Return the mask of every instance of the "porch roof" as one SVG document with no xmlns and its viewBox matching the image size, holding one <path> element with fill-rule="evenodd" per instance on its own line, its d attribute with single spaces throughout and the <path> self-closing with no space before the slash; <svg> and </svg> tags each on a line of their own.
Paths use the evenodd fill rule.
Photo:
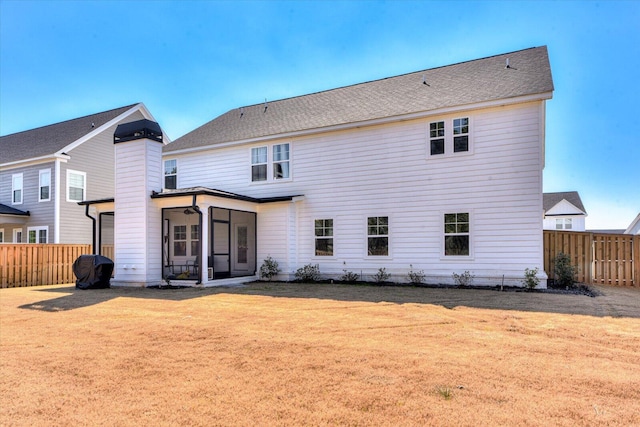
<svg viewBox="0 0 640 427">
<path fill-rule="evenodd" d="M 291 201 L 297 197 L 301 197 L 301 195 L 282 196 L 262 198 L 256 198 L 237 194 L 225 191 L 203 187 L 193 187 L 191 188 L 185 188 L 169 190 L 165 190 L 159 193 L 155 192 L 152 193 L 151 198 L 161 198 L 186 196 L 205 195 L 232 199 L 256 203 L 270 203 L 286 201 Z"/>
<path fill-rule="evenodd" d="M 191 188 L 186 188 L 167 190 L 160 192 L 153 191 L 151 195 L 151 199 L 187 196 L 204 195 L 219 197 L 256 203 L 271 203 L 287 201 L 291 201 L 295 198 L 303 196 L 301 195 L 282 196 L 262 198 L 256 198 L 237 194 L 220 190 L 203 187 L 193 187 Z M 115 198 L 103 198 L 105 199 L 89 200 L 78 202 L 78 205 L 90 205 L 106 203 L 114 203 Z M 0 214 L 2 214 L 2 207 L 13 209 L 0 204 Z M 27 211 L 26 215 L 30 215 Z"/>
<path fill-rule="evenodd" d="M 30 216 L 30 212 L 28 211 L 25 212 L 3 204 L 0 204 L 0 215 L 24 216 Z"/>
</svg>

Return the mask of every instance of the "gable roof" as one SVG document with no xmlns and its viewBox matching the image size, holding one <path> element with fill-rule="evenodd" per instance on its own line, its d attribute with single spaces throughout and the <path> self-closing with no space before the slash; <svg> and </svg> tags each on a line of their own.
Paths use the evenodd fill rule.
<svg viewBox="0 0 640 427">
<path fill-rule="evenodd" d="M 547 212 L 563 200 L 565 200 L 570 203 L 586 215 L 586 211 L 579 195 L 577 191 L 571 191 L 569 192 L 565 192 L 543 193 L 543 208 L 544 212 Z"/>
<path fill-rule="evenodd" d="M 189 149 L 237 141 L 245 141 L 277 135 L 283 135 L 330 127 L 353 124 L 382 119 L 398 119 L 419 113 L 426 115 L 431 112 L 486 102 L 536 95 L 541 99 L 550 99 L 553 85 L 547 49 L 543 46 L 421 71 L 281 100 L 233 109 L 163 147 L 165 152 Z"/>
<path fill-rule="evenodd" d="M 0 165 L 15 162 L 48 156 L 58 153 L 66 147 L 91 133 L 112 120 L 136 107 L 141 108 L 142 104 L 138 103 L 78 118 L 4 136 L 0 137 Z"/>
</svg>

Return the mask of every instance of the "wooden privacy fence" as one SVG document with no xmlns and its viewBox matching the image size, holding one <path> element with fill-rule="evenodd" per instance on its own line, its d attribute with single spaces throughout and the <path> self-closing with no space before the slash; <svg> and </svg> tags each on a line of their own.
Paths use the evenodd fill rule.
<svg viewBox="0 0 640 427">
<path fill-rule="evenodd" d="M 76 280 L 72 269 L 73 263 L 80 255 L 91 254 L 91 245 L 86 244 L 0 244 L 0 287 L 18 287 L 72 283 Z"/>
<path fill-rule="evenodd" d="M 552 231 L 544 230 L 544 268 L 549 278 L 553 278 L 554 264 L 554 259 L 560 251 L 569 255 L 573 264 L 578 266 L 578 272 L 577 281 L 588 284 L 598 284 L 622 286 L 640 286 L 640 235 L 594 233 L 586 232 Z"/>
</svg>

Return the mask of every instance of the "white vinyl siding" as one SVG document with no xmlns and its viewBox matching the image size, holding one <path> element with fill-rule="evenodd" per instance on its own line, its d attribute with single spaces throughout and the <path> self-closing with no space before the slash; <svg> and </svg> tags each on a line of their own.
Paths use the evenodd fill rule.
<svg viewBox="0 0 640 427">
<path fill-rule="evenodd" d="M 39 192 L 38 190 L 39 197 L 39 201 L 51 201 L 51 169 L 45 169 L 39 171 Z"/>
<path fill-rule="evenodd" d="M 372 275 L 380 266 L 380 257 L 367 257 L 366 218 L 374 215 L 389 216 L 392 221 L 390 248 L 393 252 L 384 262 L 386 269 L 399 277 L 406 276 L 409 266 L 451 280 L 451 270 L 458 272 L 472 271 L 478 284 L 480 275 L 490 276 L 498 271 L 520 277 L 525 269 L 542 265 L 542 140 L 544 133 L 544 106 L 540 101 L 511 106 L 498 107 L 354 129 L 272 141 L 271 145 L 290 142 L 296 148 L 290 152 L 290 160 L 296 167 L 295 178 L 278 185 L 248 185 L 247 174 L 237 174 L 238 170 L 247 170 L 250 148 L 266 146 L 258 143 L 253 146 L 233 146 L 180 155 L 181 185 L 185 187 L 205 186 L 253 197 L 304 196 L 304 201 L 260 205 L 258 213 L 258 264 L 269 255 L 283 265 L 283 271 L 290 272 L 311 261 L 315 254 L 314 227 L 308 226 L 317 219 L 330 218 L 334 219 L 334 246 L 340 249 L 340 257 L 316 258 L 322 273 L 339 275 L 346 269 Z M 453 120 L 469 117 L 469 152 L 430 157 L 428 139 L 429 123 L 445 121 L 453 137 Z M 472 257 L 443 257 L 443 213 L 472 212 Z"/>
<path fill-rule="evenodd" d="M 12 204 L 16 205 L 17 204 L 23 204 L 23 173 L 12 174 Z"/>
</svg>

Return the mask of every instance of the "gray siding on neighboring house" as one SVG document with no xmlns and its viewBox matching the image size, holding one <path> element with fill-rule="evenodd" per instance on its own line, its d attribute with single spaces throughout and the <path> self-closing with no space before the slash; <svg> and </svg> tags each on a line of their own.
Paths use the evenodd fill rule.
<svg viewBox="0 0 640 427">
<path fill-rule="evenodd" d="M 48 227 L 48 241 L 53 242 L 54 230 L 54 206 L 55 194 L 54 190 L 55 182 L 55 170 L 54 162 L 47 163 L 0 171 L 0 203 L 24 211 L 29 211 L 30 215 L 26 223 L 22 225 L 16 224 L 3 224 L 0 218 L 0 228 L 3 228 L 5 232 L 5 242 L 12 242 L 13 238 L 13 230 L 20 227 L 23 231 L 23 239 L 27 240 L 27 233 L 28 227 Z M 51 173 L 51 185 L 50 194 L 51 196 L 49 201 L 39 201 L 39 170 L 49 169 Z M 22 204 L 12 204 L 12 175 L 23 173 L 23 200 Z"/>
<path fill-rule="evenodd" d="M 85 206 L 79 206 L 76 201 L 67 201 L 67 171 L 71 170 L 86 173 L 86 187 L 85 200 L 93 200 L 114 197 L 114 152 L 113 137 L 117 124 L 115 124 L 97 136 L 80 145 L 69 152 L 71 159 L 66 163 L 62 164 L 60 176 L 61 183 L 60 224 L 60 243 L 92 243 L 92 222 L 85 214 Z M 139 110 L 122 120 L 122 123 L 140 120 L 145 118 Z"/>
</svg>

